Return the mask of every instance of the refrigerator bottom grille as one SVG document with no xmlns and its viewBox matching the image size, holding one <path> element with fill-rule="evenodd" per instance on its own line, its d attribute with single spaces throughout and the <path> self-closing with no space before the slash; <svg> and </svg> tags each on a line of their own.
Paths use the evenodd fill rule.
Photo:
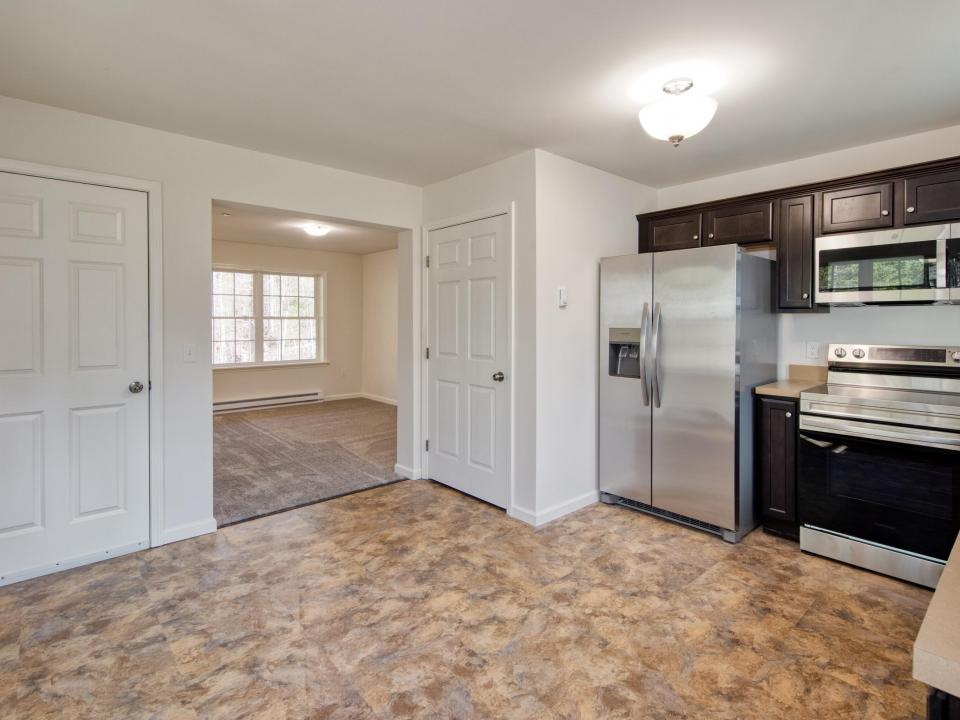
<svg viewBox="0 0 960 720">
<path fill-rule="evenodd" d="M 679 514 L 652 506 L 648 504 L 614 495 L 603 493 L 602 500 L 609 504 L 616 504 L 669 520 L 725 538 L 727 533 L 721 527 Z"/>
</svg>

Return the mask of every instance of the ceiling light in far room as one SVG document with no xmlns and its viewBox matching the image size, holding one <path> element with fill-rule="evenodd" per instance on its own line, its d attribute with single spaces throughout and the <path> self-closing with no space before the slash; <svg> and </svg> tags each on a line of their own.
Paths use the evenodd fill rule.
<svg viewBox="0 0 960 720">
<path fill-rule="evenodd" d="M 681 141 L 698 133 L 706 127 L 712 119 L 717 109 L 717 101 L 711 97 L 691 91 L 695 84 L 688 78 L 676 78 L 665 83 L 662 88 L 665 97 L 644 107 L 639 113 L 639 120 L 645 131 L 654 138 L 670 142 L 677 148 Z"/>
<path fill-rule="evenodd" d="M 326 235 L 333 229 L 328 226 L 315 223 L 309 223 L 301 225 L 301 228 L 309 235 L 315 237 L 321 237 Z"/>
<path fill-rule="evenodd" d="M 220 216 L 225 217 L 229 217 L 233 214 L 229 212 L 220 212 Z"/>
</svg>

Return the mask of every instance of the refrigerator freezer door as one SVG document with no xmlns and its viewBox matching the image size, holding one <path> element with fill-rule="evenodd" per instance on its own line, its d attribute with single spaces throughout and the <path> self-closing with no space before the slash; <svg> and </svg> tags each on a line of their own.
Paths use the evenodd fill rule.
<svg viewBox="0 0 960 720">
<path fill-rule="evenodd" d="M 651 497 L 651 409 L 649 397 L 648 359 L 650 318 L 652 294 L 652 254 L 603 258 L 600 265 L 601 280 L 599 358 L 599 485 L 601 491 L 649 504 Z M 639 363 L 631 365 L 630 358 L 635 349 L 639 351 Z M 639 371 L 624 372 L 623 367 L 639 367 Z"/>
<path fill-rule="evenodd" d="M 648 361 L 659 370 L 653 412 L 652 451 L 652 505 L 729 530 L 736 530 L 736 440 L 738 247 L 731 245 L 657 253 L 654 262 L 654 308 L 658 311 L 657 336 L 650 344 L 656 346 L 656 355 Z"/>
</svg>

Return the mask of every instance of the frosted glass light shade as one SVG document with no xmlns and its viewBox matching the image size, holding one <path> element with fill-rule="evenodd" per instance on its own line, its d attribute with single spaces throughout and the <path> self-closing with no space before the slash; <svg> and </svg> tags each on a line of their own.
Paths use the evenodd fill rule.
<svg viewBox="0 0 960 720">
<path fill-rule="evenodd" d="M 705 128 L 712 119 L 717 109 L 717 101 L 708 96 L 681 94 L 668 96 L 643 108 L 639 113 L 639 120 L 645 131 L 654 138 L 679 144 L 680 140 L 691 137 Z"/>
</svg>

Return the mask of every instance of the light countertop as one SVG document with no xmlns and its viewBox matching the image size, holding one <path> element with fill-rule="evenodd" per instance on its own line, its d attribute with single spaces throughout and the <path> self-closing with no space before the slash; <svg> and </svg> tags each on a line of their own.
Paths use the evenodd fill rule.
<svg viewBox="0 0 960 720">
<path fill-rule="evenodd" d="M 826 379 L 827 368 L 822 366 L 802 365 L 789 365 L 789 378 L 758 386 L 753 391 L 758 395 L 791 399 L 798 399 L 801 392 L 825 383 Z"/>
<path fill-rule="evenodd" d="M 927 611 L 914 644 L 913 661 L 913 675 L 915 679 L 955 696 L 960 696 L 960 537 L 954 546 Z"/>
</svg>

